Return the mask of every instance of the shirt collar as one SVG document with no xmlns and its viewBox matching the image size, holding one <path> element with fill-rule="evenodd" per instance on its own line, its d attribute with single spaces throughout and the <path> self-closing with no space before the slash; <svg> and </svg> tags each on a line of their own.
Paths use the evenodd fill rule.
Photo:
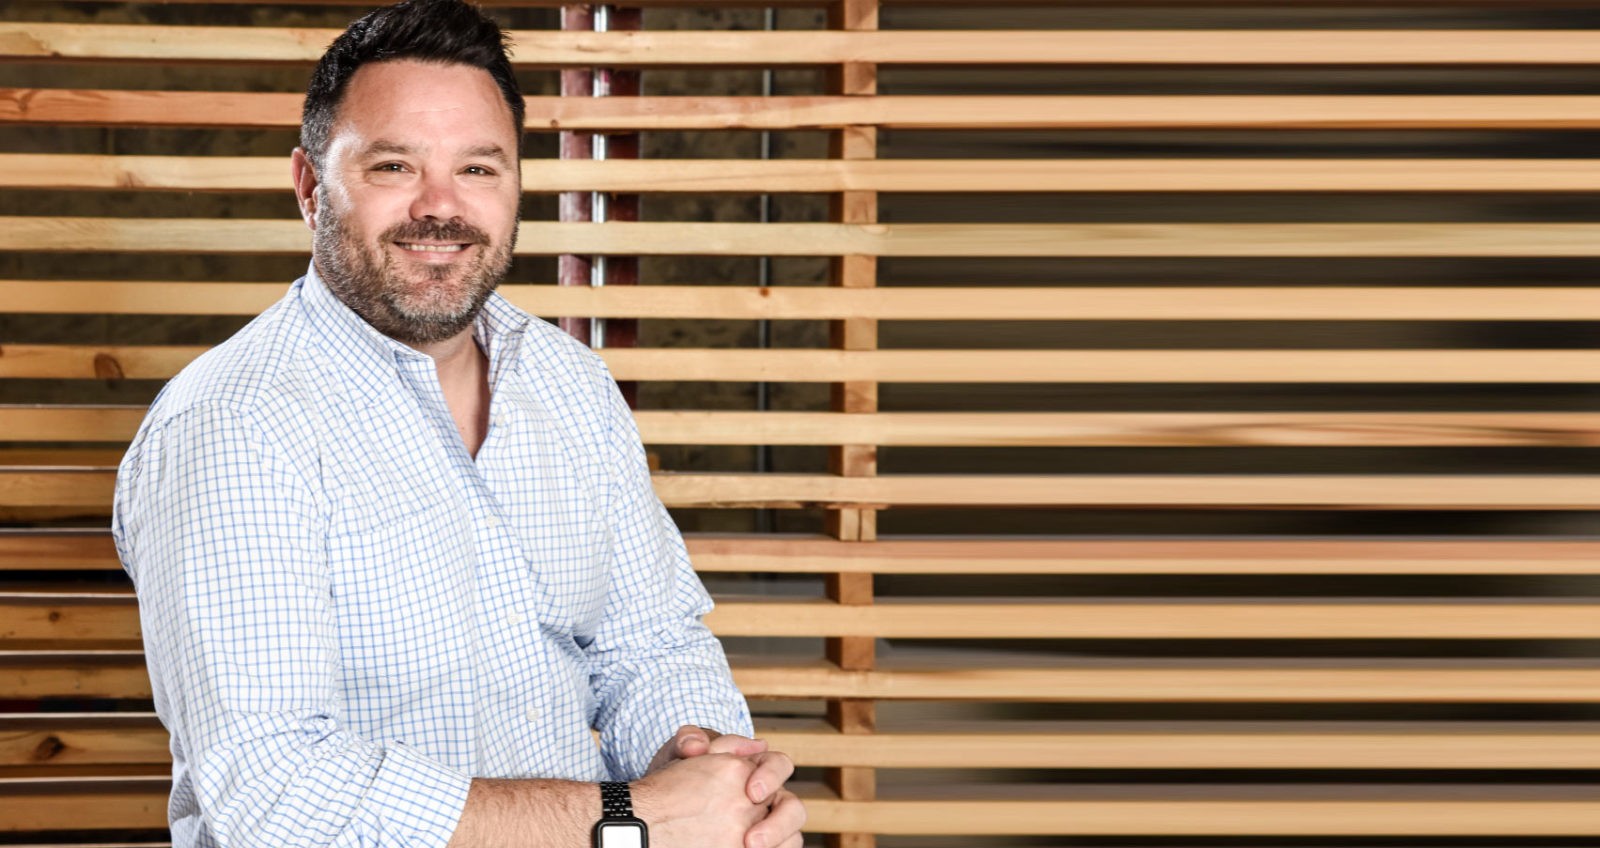
<svg viewBox="0 0 1600 848">
<path fill-rule="evenodd" d="M 329 363 L 338 376 L 374 401 L 393 391 L 400 369 L 429 361 L 429 356 L 379 332 L 335 296 L 321 279 L 313 262 L 299 284 L 301 301 L 322 345 L 331 355 Z M 531 316 L 507 301 L 497 293 L 492 293 L 474 324 L 474 335 L 490 359 L 492 384 L 514 363 Z"/>
</svg>

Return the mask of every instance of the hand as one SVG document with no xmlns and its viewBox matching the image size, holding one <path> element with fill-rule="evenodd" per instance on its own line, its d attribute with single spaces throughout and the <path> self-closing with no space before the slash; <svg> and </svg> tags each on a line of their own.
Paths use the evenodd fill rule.
<svg viewBox="0 0 1600 848">
<path fill-rule="evenodd" d="M 767 807 L 770 812 L 761 823 L 747 834 L 746 848 L 799 848 L 801 841 L 800 831 L 806 820 L 806 812 L 800 799 L 783 787 L 794 770 L 792 759 L 784 753 L 769 751 L 766 741 L 693 726 L 682 726 L 656 754 L 650 766 L 651 773 L 674 762 L 707 754 L 728 754 L 746 758 L 755 766 L 744 789 L 751 802 Z"/>
<path fill-rule="evenodd" d="M 675 760 L 632 784 L 635 813 L 648 824 L 652 848 L 746 848 L 747 835 L 770 813 L 766 805 L 750 802 L 744 790 L 757 766 L 746 758 L 730 754 L 706 753 Z"/>
</svg>

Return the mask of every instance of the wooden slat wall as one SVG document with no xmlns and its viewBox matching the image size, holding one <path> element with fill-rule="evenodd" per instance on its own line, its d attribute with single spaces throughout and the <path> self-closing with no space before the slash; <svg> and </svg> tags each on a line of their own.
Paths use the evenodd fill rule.
<svg viewBox="0 0 1600 848">
<path fill-rule="evenodd" d="M 1531 837 L 1598 838 L 1600 493 L 1600 346 L 1600 229 L 1592 213 L 1600 170 L 1584 141 L 1600 123 L 1600 98 L 1585 80 L 1600 64 L 1590 2 L 1327 3 L 1314 13 L 1264 1 L 967 3 L 936 0 L 647 0 L 644 32 L 560 33 L 554 1 L 516 0 L 501 5 L 528 76 L 571 67 L 643 68 L 649 97 L 556 97 L 552 77 L 528 90 L 534 148 L 556 132 L 644 132 L 646 159 L 524 162 L 530 204 L 563 192 L 645 194 L 646 222 L 579 225 L 525 215 L 518 251 L 531 269 L 561 253 L 655 257 L 640 286 L 577 290 L 525 271 L 503 293 L 545 318 L 642 318 L 644 347 L 603 351 L 617 378 L 641 382 L 640 431 L 663 465 L 656 488 L 687 528 L 696 566 L 720 598 L 712 617 L 765 734 L 798 759 L 815 841 L 841 846 L 1024 845 L 1102 837 L 1199 838 L 1226 846 L 1433 837 L 1508 847 Z M 37 1 L 0 25 L 0 694 L 0 842 L 151 845 L 164 839 L 167 741 L 150 708 L 136 608 L 104 529 L 116 461 L 159 383 L 279 296 L 310 241 L 287 203 L 286 131 L 297 127 L 300 78 L 346 14 L 313 0 L 268 7 L 246 27 L 228 2 L 171 3 L 163 25 L 97 22 L 73 0 Z M 770 350 L 737 349 L 716 326 L 807 326 Z M 774 224 L 740 218 L 739 202 L 765 192 L 801 211 Z M 769 68 L 785 70 L 783 90 L 768 99 L 718 86 Z M 737 267 L 761 255 L 802 268 L 764 289 Z M 772 473 L 737 472 L 744 445 L 792 450 Z M 723 137 L 771 130 L 786 158 L 759 160 Z M 773 386 L 777 408 L 752 412 L 739 393 L 757 380 Z M 782 8 L 783 31 L 761 32 L 758 6 Z M 756 509 L 785 532 L 754 533 Z"/>
</svg>

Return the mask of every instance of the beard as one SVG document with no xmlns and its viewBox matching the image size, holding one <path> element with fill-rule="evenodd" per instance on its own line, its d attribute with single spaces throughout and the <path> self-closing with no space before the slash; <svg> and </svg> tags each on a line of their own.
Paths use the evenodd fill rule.
<svg viewBox="0 0 1600 848">
<path fill-rule="evenodd" d="M 363 245 L 321 189 L 313 244 L 317 270 L 331 292 L 377 330 L 400 342 L 413 346 L 441 341 L 461 333 L 475 321 L 488 298 L 509 272 L 516 235 L 515 225 L 507 242 L 494 246 L 487 233 L 456 218 L 449 221 L 407 221 L 384 230 L 374 245 Z M 427 241 L 467 243 L 479 247 L 474 258 L 467 265 L 424 265 L 405 270 L 383 246 L 396 242 Z"/>
</svg>

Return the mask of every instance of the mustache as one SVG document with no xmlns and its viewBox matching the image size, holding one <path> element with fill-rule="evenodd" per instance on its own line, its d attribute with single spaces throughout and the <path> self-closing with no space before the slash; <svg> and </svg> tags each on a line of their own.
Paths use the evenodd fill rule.
<svg viewBox="0 0 1600 848">
<path fill-rule="evenodd" d="M 383 241 L 439 241 L 478 244 L 487 244 L 490 240 L 488 234 L 478 228 L 458 219 L 452 219 L 448 221 L 408 221 L 394 226 L 385 231 L 382 237 Z"/>
</svg>

